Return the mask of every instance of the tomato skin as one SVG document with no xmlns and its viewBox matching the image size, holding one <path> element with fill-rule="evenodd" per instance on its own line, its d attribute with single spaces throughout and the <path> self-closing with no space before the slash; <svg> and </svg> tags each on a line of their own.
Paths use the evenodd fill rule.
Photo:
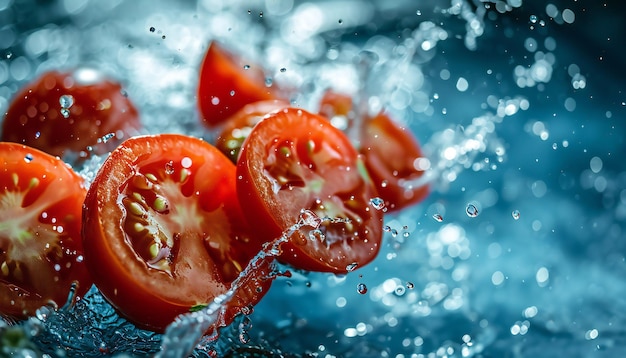
<svg viewBox="0 0 626 358">
<path fill-rule="evenodd" d="M 429 194 L 429 186 L 425 183 L 418 183 L 424 172 L 415 166 L 415 161 L 423 156 L 419 143 L 411 131 L 398 125 L 387 112 L 382 111 L 373 116 L 366 115 L 362 117 L 360 123 L 355 119 L 356 115 L 353 110 L 353 102 L 351 96 L 328 89 L 324 94 L 320 102 L 319 113 L 331 119 L 335 116 L 344 116 L 348 126 L 361 125 L 357 130 L 359 134 L 359 151 L 363 156 L 369 174 L 376 186 L 380 196 L 384 201 L 388 212 L 396 211 L 421 201 Z"/>
<path fill-rule="evenodd" d="M 247 104 L 260 101 L 278 99 L 275 88 L 265 86 L 265 75 L 261 67 L 238 56 L 225 48 L 214 40 L 210 44 L 201 66 L 198 90 L 198 102 L 202 123 L 211 128 L 223 122 Z"/>
<path fill-rule="evenodd" d="M 78 283 L 76 294 L 81 297 L 91 286 L 92 282 L 84 263 L 80 233 L 82 204 L 87 190 L 81 177 L 59 159 L 33 148 L 14 143 L 0 142 L 0 316 L 21 319 L 35 314 L 35 310 L 51 301 L 61 308 L 66 302 L 73 282 Z"/>
<path fill-rule="evenodd" d="M 241 270 L 261 248 L 261 242 L 251 240 L 248 228 L 238 203 L 235 191 L 235 166 L 213 146 L 199 139 L 174 134 L 130 138 L 119 146 L 103 164 L 88 192 L 84 206 L 83 239 L 86 261 L 97 287 L 112 305 L 124 316 L 139 327 L 160 332 L 180 314 L 189 312 L 192 307 L 209 303 L 217 296 L 226 292 Z M 221 325 L 229 324 L 240 309 L 257 303 L 270 287 L 269 266 L 266 265 L 239 290 L 228 305 Z M 154 243 L 160 251 L 151 251 Z"/>
<path fill-rule="evenodd" d="M 103 74 L 93 69 L 82 68 L 73 71 L 65 72 L 53 71 L 47 72 L 25 86 L 14 98 L 7 112 L 3 123 L 2 140 L 24 144 L 39 149 L 55 156 L 63 157 L 69 151 L 77 153 L 82 151 L 89 153 L 88 147 L 92 145 L 94 153 L 101 154 L 113 149 L 123 138 L 138 134 L 141 128 L 138 112 L 135 107 L 122 92 L 122 87 L 118 82 L 105 78 Z M 98 140 L 111 133 L 117 136 L 109 139 L 106 145 L 98 144 Z"/>
<path fill-rule="evenodd" d="M 341 273 L 349 272 L 353 263 L 362 266 L 374 259 L 379 250 L 382 236 L 382 212 L 370 206 L 369 201 L 377 196 L 376 189 L 363 174 L 360 167 L 358 154 L 344 134 L 333 126 L 324 118 L 297 108 L 287 108 L 269 114 L 255 126 L 243 145 L 237 165 L 237 184 L 239 199 L 247 219 L 252 227 L 264 228 L 258 234 L 268 241 L 278 237 L 287 229 L 297 223 L 302 209 L 311 210 L 320 217 L 349 219 L 351 224 L 323 222 L 320 226 L 326 240 L 310 240 L 312 227 L 304 227 L 283 245 L 280 260 L 302 270 Z"/>
<path fill-rule="evenodd" d="M 245 139 L 255 125 L 259 122 L 269 113 L 290 106 L 287 102 L 279 100 L 269 100 L 267 101 L 254 102 L 246 105 L 225 121 L 225 123 L 215 141 L 215 146 L 223 153 L 235 164 L 238 158 L 241 147 Z"/>
<path fill-rule="evenodd" d="M 429 186 L 425 183 L 419 183 L 419 179 L 423 176 L 424 171 L 416 167 L 416 160 L 423 157 L 419 144 L 409 129 L 399 126 L 386 112 L 380 112 L 375 116 L 366 120 L 364 125 L 360 151 L 364 156 L 367 169 L 369 174 L 376 185 L 380 197 L 384 200 L 389 212 L 396 211 L 421 201 L 429 194 Z"/>
</svg>

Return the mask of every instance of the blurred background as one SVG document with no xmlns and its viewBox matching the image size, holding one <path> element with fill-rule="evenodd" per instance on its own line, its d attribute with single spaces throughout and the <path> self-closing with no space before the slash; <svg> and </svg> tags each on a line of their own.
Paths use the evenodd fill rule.
<svg viewBox="0 0 626 358">
<path fill-rule="evenodd" d="M 218 39 L 267 66 L 273 79 L 299 89 L 292 102 L 309 108 L 328 85 L 351 91 L 365 90 L 414 131 L 430 161 L 433 192 L 423 203 L 388 217 L 384 248 L 376 261 L 345 276 L 299 273 L 277 280 L 252 315 L 243 340 L 238 325 L 227 328 L 213 350 L 224 356 L 368 357 L 617 357 L 626 352 L 626 163 L 626 74 L 624 5 L 617 1 L 552 0 L 547 2 L 515 0 L 366 1 L 354 0 L 308 2 L 292 0 L 225 1 L 213 0 L 182 1 L 0 0 L 0 113 L 4 113 L 17 89 L 46 69 L 93 65 L 119 78 L 139 108 L 148 132 L 181 132 L 201 136 L 211 136 L 198 123 L 195 102 L 198 67 L 209 40 Z M 52 327 L 52 331 L 32 339 L 50 355 L 101 355 L 94 347 L 106 346 L 110 354 L 149 356 L 159 349 L 159 337 L 117 323 L 115 327 L 84 327 L 82 343 L 75 343 L 78 327 Z M 95 299 L 79 309 L 89 311 L 109 309 Z M 467 215 L 468 204 L 478 208 L 478 215 Z M 367 286 L 367 293 L 356 292 L 359 283 Z M 86 175 L 95 168 L 88 164 L 81 171 Z"/>
</svg>

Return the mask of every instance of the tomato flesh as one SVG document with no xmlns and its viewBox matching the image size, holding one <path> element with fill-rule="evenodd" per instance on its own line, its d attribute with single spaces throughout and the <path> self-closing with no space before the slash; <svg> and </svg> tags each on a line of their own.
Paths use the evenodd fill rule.
<svg viewBox="0 0 626 358">
<path fill-rule="evenodd" d="M 245 139 L 249 134 L 254 126 L 264 118 L 269 113 L 273 111 L 288 107 L 288 103 L 280 100 L 267 100 L 248 104 L 238 111 L 226 121 L 216 140 L 215 145 L 220 151 L 230 158 L 233 163 L 236 163 L 238 158 L 241 147 Z"/>
<path fill-rule="evenodd" d="M 382 233 L 382 212 L 374 209 L 368 202 L 377 195 L 374 187 L 363 174 L 357 153 L 345 135 L 320 116 L 295 108 L 288 108 L 269 114 L 255 126 L 243 145 L 237 166 L 237 184 L 239 198 L 247 218 L 252 225 L 263 228 L 264 240 L 273 240 L 298 221 L 302 209 L 310 210 L 321 218 L 340 219 L 341 222 L 323 221 L 319 228 L 303 228 L 289 241 L 282 246 L 281 260 L 303 270 L 345 273 L 356 264 L 362 266 L 373 260 L 379 250 Z"/>
<path fill-rule="evenodd" d="M 201 65 L 198 92 L 198 102 L 202 123 L 209 127 L 213 127 L 223 122 L 247 104 L 259 101 L 271 100 L 278 98 L 275 89 L 265 85 L 265 77 L 263 69 L 259 66 L 242 58 L 226 49 L 219 42 L 212 41 L 209 47 Z"/>
<path fill-rule="evenodd" d="M 38 150 L 20 144 L 1 142 L 0 147 L 0 315 L 20 319 L 34 314 L 36 309 L 51 302 L 61 307 L 66 301 L 73 282 L 78 283 L 77 295 L 82 295 L 91 287 L 91 281 L 84 263 L 80 233 L 82 203 L 87 191 L 80 176 L 60 160 Z"/>
<path fill-rule="evenodd" d="M 119 312 L 140 327 L 161 332 L 178 315 L 189 311 L 192 307 L 209 303 L 217 296 L 226 292 L 233 281 L 261 247 L 261 242 L 251 240 L 246 223 L 238 203 L 235 188 L 235 166 L 213 146 L 196 138 L 173 134 L 130 138 L 112 153 L 98 173 L 85 199 L 83 234 L 86 262 L 97 286 L 103 294 Z M 260 270 L 256 278 L 240 290 L 228 306 L 222 325 L 229 323 L 242 307 L 255 304 L 269 288 L 271 281 L 264 277 L 270 273 Z"/>
<path fill-rule="evenodd" d="M 3 123 L 2 140 L 24 144 L 36 148 L 53 155 L 62 157 L 71 154 L 75 157 L 79 155 L 87 156 L 91 151 L 100 154 L 110 151 L 126 137 L 138 134 L 141 128 L 138 112 L 135 107 L 122 92 L 122 87 L 117 81 L 107 79 L 100 71 L 84 68 L 68 72 L 49 71 L 43 74 L 37 79 L 23 88 L 14 98 L 7 112 Z"/>
<path fill-rule="evenodd" d="M 324 93 L 320 103 L 319 112 L 332 121 L 340 116 L 340 122 L 345 122 L 348 131 L 354 130 L 353 126 L 361 126 L 355 130 L 359 135 L 359 151 L 364 157 L 366 167 L 388 212 L 397 211 L 422 200 L 429 194 L 429 186 L 420 180 L 425 172 L 417 166 L 417 161 L 423 156 L 419 143 L 410 130 L 400 126 L 391 118 L 389 114 L 383 111 L 373 116 L 363 115 L 359 119 L 353 109 L 352 96 L 329 90 Z"/>
</svg>

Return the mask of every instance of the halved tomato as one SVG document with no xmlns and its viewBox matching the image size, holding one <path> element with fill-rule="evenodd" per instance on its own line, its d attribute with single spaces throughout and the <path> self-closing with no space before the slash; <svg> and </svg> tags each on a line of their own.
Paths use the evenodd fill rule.
<svg viewBox="0 0 626 358">
<path fill-rule="evenodd" d="M 329 90 L 324 93 L 320 103 L 319 113 L 332 120 L 339 116 L 343 117 L 348 131 L 354 130 L 353 126 L 361 126 L 355 130 L 359 134 L 359 152 L 363 154 L 365 164 L 380 196 L 384 201 L 388 212 L 399 210 L 424 199 L 429 193 L 428 185 L 420 181 L 425 171 L 418 166 L 418 162 L 423 156 L 419 143 L 411 131 L 401 126 L 383 111 L 374 116 L 364 115 L 358 116 L 353 110 L 353 101 L 349 95 Z"/>
<path fill-rule="evenodd" d="M 86 261 L 95 283 L 102 293 L 121 314 L 142 328 L 161 331 L 178 315 L 189 311 L 194 307 L 212 302 L 217 296 L 226 293 L 231 284 L 261 247 L 262 242 L 252 240 L 237 199 L 235 181 L 235 165 L 213 146 L 199 139 L 182 135 L 164 134 L 162 135 L 134 137 L 121 144 L 103 164 L 88 192 L 84 207 L 83 239 Z M 232 300 L 228 303 L 222 325 L 228 324 L 241 309 L 258 302 L 269 288 L 271 280 L 266 278 L 269 272 L 259 269 L 245 287 L 240 287 Z"/>
<path fill-rule="evenodd" d="M 215 145 L 220 151 L 230 158 L 233 163 L 236 163 L 240 150 L 242 144 L 251 131 L 254 126 L 259 122 L 270 112 L 288 107 L 289 103 L 279 100 L 267 100 L 248 104 L 235 113 L 233 116 L 226 120 L 225 124 L 216 140 Z"/>
<path fill-rule="evenodd" d="M 102 72 L 87 67 L 68 72 L 49 71 L 43 74 L 33 82 L 25 86 L 14 98 L 7 112 L 3 123 L 2 140 L 24 144 L 34 147 L 53 155 L 63 157 L 71 153 L 75 159 L 81 154 L 87 156 L 91 150 L 99 154 L 110 151 L 125 138 L 138 134 L 141 128 L 138 112 L 128 97 L 123 94 L 121 84 L 105 77 Z"/>
<path fill-rule="evenodd" d="M 255 126 L 243 145 L 237 166 L 237 185 L 240 202 L 250 224 L 262 229 L 257 232 L 267 241 L 279 237 L 285 230 L 297 223 L 302 210 L 309 210 L 321 217 L 340 220 L 323 220 L 319 228 L 304 227 L 282 246 L 283 252 L 278 259 L 304 270 L 344 273 L 349 271 L 357 265 L 362 266 L 373 260 L 380 248 L 382 233 L 383 213 L 370 205 L 370 200 L 377 197 L 376 189 L 366 176 L 359 162 L 358 154 L 346 136 L 322 117 L 296 108 L 289 108 L 271 113 Z"/>
<path fill-rule="evenodd" d="M 209 46 L 201 66 L 198 93 L 198 103 L 203 124 L 209 127 L 217 126 L 247 104 L 259 101 L 269 100 L 278 98 L 274 87 L 266 85 L 264 70 L 258 65 L 242 58 L 226 49 L 214 40 Z"/>
<path fill-rule="evenodd" d="M 83 295 L 92 285 L 84 262 L 80 235 L 82 203 L 87 190 L 83 183 L 83 179 L 62 161 L 38 150 L 20 144 L 1 142 L 0 147 L 0 316 L 20 319 L 34 314 L 36 309 L 51 302 L 59 306 L 65 304 L 73 282 L 78 283 L 77 295 Z"/>
</svg>

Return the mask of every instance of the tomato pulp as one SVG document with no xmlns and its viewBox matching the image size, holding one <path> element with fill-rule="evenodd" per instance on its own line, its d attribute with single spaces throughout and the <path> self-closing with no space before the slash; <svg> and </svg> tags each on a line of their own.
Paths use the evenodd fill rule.
<svg viewBox="0 0 626 358">
<path fill-rule="evenodd" d="M 382 233 L 383 213 L 369 205 L 370 200 L 377 196 L 376 190 L 365 174 L 356 151 L 346 136 L 322 117 L 296 108 L 288 108 L 269 114 L 254 127 L 242 147 L 237 167 L 237 185 L 239 198 L 247 218 L 254 227 L 262 228 L 259 233 L 266 240 L 277 238 L 287 229 L 298 222 L 302 209 L 310 210 L 320 218 L 330 218 L 321 222 L 318 228 L 304 227 L 282 246 L 283 251 L 279 259 L 303 270 L 346 273 L 357 265 L 362 266 L 373 260 L 380 248 Z"/>
<path fill-rule="evenodd" d="M 235 165 L 213 146 L 199 139 L 175 134 L 131 138 L 120 145 L 103 164 L 88 192 L 84 207 L 83 241 L 85 248 L 85 260 L 97 286 L 103 294 L 119 312 L 140 327 L 161 332 L 180 313 L 189 312 L 192 307 L 209 303 L 217 296 L 226 293 L 233 281 L 261 247 L 261 242 L 252 240 L 237 200 L 235 181 Z M 269 288 L 268 269 L 255 271 L 256 277 L 238 290 L 227 306 L 221 325 L 227 325 L 242 308 L 257 303 Z"/>
<path fill-rule="evenodd" d="M 20 144 L 1 142 L 0 147 L 0 315 L 20 319 L 34 314 L 36 309 L 51 302 L 61 307 L 67 300 L 73 283 L 78 283 L 77 294 L 82 295 L 91 287 L 91 280 L 84 264 L 80 232 L 82 203 L 87 190 L 81 177 L 59 159 L 35 149 Z"/>
</svg>

